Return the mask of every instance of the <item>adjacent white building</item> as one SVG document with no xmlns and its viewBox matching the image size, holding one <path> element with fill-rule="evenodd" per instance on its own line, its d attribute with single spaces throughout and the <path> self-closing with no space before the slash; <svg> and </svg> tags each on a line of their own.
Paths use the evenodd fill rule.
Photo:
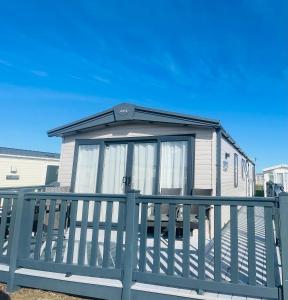
<svg viewBox="0 0 288 300">
<path fill-rule="evenodd" d="M 54 153 L 35 151 L 0 147 L 0 188 L 12 187 L 31 186 L 50 184 L 57 181 L 60 155 L 58 153 Z"/>
<path fill-rule="evenodd" d="M 265 196 L 267 196 L 266 191 L 266 183 L 269 181 L 271 181 L 275 183 L 283 185 L 285 191 L 288 192 L 288 164 L 279 164 L 281 165 L 277 165 L 267 168 L 263 169 L 264 179 L 264 188 Z"/>
</svg>

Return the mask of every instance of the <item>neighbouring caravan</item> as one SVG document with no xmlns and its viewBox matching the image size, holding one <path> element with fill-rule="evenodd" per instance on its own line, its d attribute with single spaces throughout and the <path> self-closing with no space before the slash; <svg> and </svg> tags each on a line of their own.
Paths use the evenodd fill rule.
<svg viewBox="0 0 288 300">
<path fill-rule="evenodd" d="M 59 160 L 60 156 L 58 153 L 42 152 L 40 151 L 28 150 L 0 147 L 0 188 L 15 187 L 32 186 L 47 185 L 57 181 L 58 177 Z"/>
<path fill-rule="evenodd" d="M 124 103 L 111 108 L 105 111 L 49 131 L 48 136 L 62 137 L 62 143 L 59 174 L 59 181 L 61 186 L 69 187 L 72 192 L 119 194 L 125 193 L 131 189 L 139 190 L 143 194 L 187 195 L 250 196 L 254 195 L 254 177 L 255 168 L 254 164 L 224 129 L 218 120 L 158 110 Z"/>
<path fill-rule="evenodd" d="M 271 182 L 276 183 L 282 185 L 285 191 L 288 192 L 288 164 L 281 164 L 279 165 L 278 165 L 270 167 L 263 169 L 264 181 L 264 192 L 265 196 L 267 196 L 266 183 L 269 181 L 273 181 Z"/>
</svg>

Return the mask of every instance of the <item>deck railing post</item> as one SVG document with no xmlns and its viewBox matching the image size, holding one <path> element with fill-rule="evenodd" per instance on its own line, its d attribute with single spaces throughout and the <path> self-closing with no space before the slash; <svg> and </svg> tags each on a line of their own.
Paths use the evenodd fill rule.
<svg viewBox="0 0 288 300">
<path fill-rule="evenodd" d="M 135 252 L 134 237 L 137 231 L 135 229 L 135 221 L 136 203 L 136 199 L 140 192 L 132 190 L 128 192 L 127 196 L 126 209 L 126 217 L 125 228 L 126 232 L 125 237 L 125 250 L 124 257 L 123 274 L 122 281 L 123 287 L 121 300 L 131 300 L 132 273 L 133 275 L 133 264 Z"/>
<path fill-rule="evenodd" d="M 281 193 L 279 196 L 279 206 L 280 228 L 280 244 L 282 267 L 282 300 L 288 300 L 288 234 L 287 230 L 288 226 L 288 218 L 287 220 L 288 212 L 288 193 Z"/>
<path fill-rule="evenodd" d="M 12 245 L 11 249 L 9 265 L 9 276 L 7 284 L 7 291 L 10 292 L 17 290 L 17 286 L 15 284 L 15 272 L 17 267 L 17 263 L 19 248 L 20 240 L 21 236 L 21 232 L 20 232 L 22 227 L 21 223 L 23 211 L 24 199 L 24 194 L 25 194 L 24 190 L 19 190 L 17 197 L 15 197 L 14 201 L 16 202 L 14 207 L 14 203 L 13 205 L 13 209 L 15 209 L 15 219 L 14 228 L 13 232 L 9 232 L 9 234 L 12 234 L 11 245 Z M 13 210 L 12 213 L 13 215 Z"/>
</svg>

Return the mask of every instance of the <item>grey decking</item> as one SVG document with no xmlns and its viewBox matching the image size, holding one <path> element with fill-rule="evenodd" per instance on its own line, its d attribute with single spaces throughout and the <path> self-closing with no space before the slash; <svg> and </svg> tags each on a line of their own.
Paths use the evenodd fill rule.
<svg viewBox="0 0 288 300">
<path fill-rule="evenodd" d="M 255 233 L 256 255 L 256 283 L 260 285 L 266 285 L 265 237 L 264 222 L 264 208 L 255 208 Z M 248 257 L 247 253 L 248 249 L 246 207 L 242 207 L 238 213 L 238 253 L 239 281 L 243 283 L 248 283 L 249 278 L 248 273 Z M 230 251 L 231 247 L 230 240 L 230 224 L 228 223 L 222 231 L 221 244 L 221 278 L 226 281 L 231 281 L 231 266 Z M 111 235 L 110 253 L 103 256 L 103 248 L 105 242 L 105 237 L 104 230 L 99 230 L 99 241 L 96 259 L 97 264 L 101 265 L 104 258 L 108 267 L 115 266 L 116 250 L 117 232 L 112 230 Z M 206 293 L 202 296 L 193 291 L 183 290 L 157 286 L 157 292 L 166 294 L 169 290 L 170 295 L 176 292 L 180 295 L 188 297 L 196 297 L 200 299 L 206 298 L 231 299 L 247 299 L 246 297 L 242 297 L 212 293 Z M 87 264 L 90 260 L 92 233 L 92 229 L 87 229 L 87 241 L 84 247 L 81 241 L 80 228 L 76 228 L 73 263 L 77 264 L 79 256 L 79 251 L 85 251 L 85 255 L 83 264 Z M 197 229 L 190 238 L 189 258 L 189 268 L 190 276 L 197 278 L 198 274 L 197 271 L 198 257 L 197 253 L 198 245 Z M 206 239 L 205 272 L 205 279 L 213 279 L 214 269 L 214 245 L 213 240 Z M 160 263 L 160 273 L 167 274 L 168 270 L 168 239 L 162 236 L 161 238 Z M 182 274 L 183 260 L 182 239 L 176 239 L 175 246 L 175 264 L 173 274 Z M 148 234 L 146 257 L 146 265 L 140 267 L 152 272 L 154 252 L 153 254 L 154 245 L 153 232 Z M 69 231 L 67 231 L 63 241 L 63 249 L 64 263 L 67 259 Z M 152 285 L 135 283 L 133 289 L 141 290 L 141 289 L 154 291 L 156 287 Z M 52 240 L 52 259 L 54 260 L 57 254 L 57 234 Z M 45 258 L 45 243 L 41 248 L 41 258 Z"/>
</svg>

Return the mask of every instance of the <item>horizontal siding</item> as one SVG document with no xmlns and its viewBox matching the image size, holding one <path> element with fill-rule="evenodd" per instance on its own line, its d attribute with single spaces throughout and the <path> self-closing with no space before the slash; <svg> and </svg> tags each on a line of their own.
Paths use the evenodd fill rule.
<svg viewBox="0 0 288 300">
<path fill-rule="evenodd" d="M 206 129 L 191 128 L 175 126 L 155 125 L 142 125 L 137 124 L 133 125 L 126 125 L 115 127 L 110 127 L 85 133 L 67 137 L 63 139 L 62 144 L 59 175 L 59 180 L 62 186 L 70 186 L 71 182 L 72 171 L 75 143 L 75 139 L 88 139 L 137 137 L 168 135 L 175 135 L 196 134 L 195 147 L 195 187 L 198 188 L 214 189 L 215 184 L 212 180 L 212 170 L 215 170 L 212 166 L 213 154 L 212 156 L 213 140 L 213 134 L 212 130 Z"/>
<path fill-rule="evenodd" d="M 224 138 L 222 138 L 221 143 L 221 192 L 222 196 L 253 196 L 253 184 L 254 186 L 253 177 L 253 172 L 252 165 L 253 164 L 249 163 L 249 177 L 242 178 L 241 174 L 242 168 L 242 158 L 246 160 L 228 141 Z M 238 187 L 234 187 L 234 153 L 238 154 Z M 223 170 L 223 162 L 226 160 L 228 163 L 228 170 L 226 171 Z M 225 160 L 225 157 L 226 152 L 231 155 Z"/>
<path fill-rule="evenodd" d="M 8 157 L 0 156 L 0 188 L 5 187 L 29 186 L 32 185 L 41 185 L 45 184 L 46 177 L 47 165 L 59 165 L 59 161 L 55 160 L 44 159 L 36 158 L 38 159 L 33 158 L 21 157 L 11 157 L 13 156 Z M 18 175 L 19 175 L 19 180 L 7 180 L 6 177 L 8 175 L 12 175 L 11 171 L 11 167 L 16 168 L 17 172 L 13 175 Z"/>
</svg>

